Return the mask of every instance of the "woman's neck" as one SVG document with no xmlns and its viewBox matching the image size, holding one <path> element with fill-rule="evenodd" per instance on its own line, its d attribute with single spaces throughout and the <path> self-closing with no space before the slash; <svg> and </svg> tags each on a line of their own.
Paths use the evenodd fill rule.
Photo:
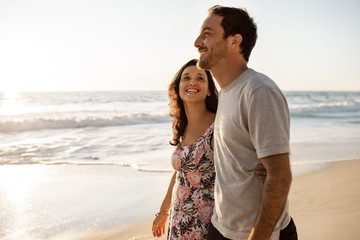
<svg viewBox="0 0 360 240">
<path fill-rule="evenodd" d="M 200 122 L 200 123 L 205 121 L 204 120 L 212 113 L 206 108 L 206 104 L 204 103 L 199 104 L 193 103 L 194 104 L 189 104 L 185 105 L 185 112 L 187 117 L 188 123 L 188 125 L 196 124 Z"/>
<path fill-rule="evenodd" d="M 189 145 L 193 143 L 199 139 L 204 133 L 209 126 L 214 122 L 215 118 L 215 114 L 210 111 L 205 106 L 204 102 L 202 106 L 198 105 L 191 105 L 185 106 L 185 110 L 188 122 L 181 140 L 181 144 L 184 145 Z"/>
</svg>

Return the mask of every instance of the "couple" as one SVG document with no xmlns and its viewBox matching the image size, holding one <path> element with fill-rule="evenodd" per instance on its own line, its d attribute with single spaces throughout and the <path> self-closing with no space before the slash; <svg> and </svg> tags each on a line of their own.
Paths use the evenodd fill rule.
<svg viewBox="0 0 360 240">
<path fill-rule="evenodd" d="M 257 38 L 256 24 L 243 9 L 223 7 L 218 5 L 209 9 L 209 16 L 204 20 L 199 36 L 194 43 L 200 54 L 199 61 L 191 60 L 179 70 L 169 87 L 170 115 L 173 119 L 173 140 L 171 144 L 177 147 L 171 158 L 175 172 L 170 182 L 168 191 L 153 223 L 153 235 L 158 237 L 164 234 L 166 221 L 170 211 L 168 239 L 244 239 L 249 240 L 266 239 L 297 240 L 296 228 L 289 214 L 287 198 L 292 178 L 289 161 L 289 112 L 285 98 L 277 86 L 270 78 L 247 67 L 248 60 Z M 213 75 L 221 88 L 218 103 L 217 92 L 212 77 Z"/>
</svg>

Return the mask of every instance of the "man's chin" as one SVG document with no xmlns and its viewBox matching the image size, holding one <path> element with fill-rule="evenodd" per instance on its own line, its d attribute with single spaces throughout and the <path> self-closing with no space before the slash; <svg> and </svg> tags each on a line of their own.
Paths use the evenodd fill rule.
<svg viewBox="0 0 360 240">
<path fill-rule="evenodd" d="M 200 58 L 196 65 L 198 69 L 204 70 L 208 70 L 210 69 L 209 66 L 208 62 L 204 60 L 200 60 L 202 59 Z"/>
</svg>

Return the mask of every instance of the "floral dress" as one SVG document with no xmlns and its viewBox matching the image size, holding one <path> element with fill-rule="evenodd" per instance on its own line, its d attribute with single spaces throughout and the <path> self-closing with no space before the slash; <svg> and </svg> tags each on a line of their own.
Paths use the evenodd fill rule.
<svg viewBox="0 0 360 240">
<path fill-rule="evenodd" d="M 178 144 L 172 156 L 172 165 L 177 172 L 172 198 L 172 206 L 169 223 L 168 234 L 167 239 L 175 240 L 195 240 L 206 239 L 214 205 L 214 193 L 215 171 L 213 157 L 213 152 L 211 148 L 211 139 L 213 132 L 213 123 L 200 138 L 194 143 L 188 146 L 184 146 Z"/>
</svg>

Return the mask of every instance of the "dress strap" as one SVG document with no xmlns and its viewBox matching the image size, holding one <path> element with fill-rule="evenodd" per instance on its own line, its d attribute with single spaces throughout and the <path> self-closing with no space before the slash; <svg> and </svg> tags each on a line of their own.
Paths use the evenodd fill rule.
<svg viewBox="0 0 360 240">
<path fill-rule="evenodd" d="M 206 137 L 213 133 L 214 129 L 214 124 L 213 122 L 205 132 L 203 135 L 203 137 Z"/>
<path fill-rule="evenodd" d="M 205 132 L 203 136 L 206 142 L 206 144 L 210 145 L 209 146 L 211 145 L 211 141 L 213 136 L 214 128 L 214 124 L 213 122 Z"/>
</svg>

